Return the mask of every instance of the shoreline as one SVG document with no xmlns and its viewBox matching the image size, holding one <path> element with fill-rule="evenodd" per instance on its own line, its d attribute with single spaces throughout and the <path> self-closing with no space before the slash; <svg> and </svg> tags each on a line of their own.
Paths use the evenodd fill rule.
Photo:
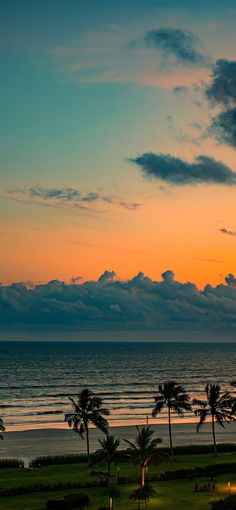
<svg viewBox="0 0 236 510">
<path fill-rule="evenodd" d="M 82 439 L 70 429 L 65 428 L 30 429 L 26 430 L 10 431 L 4 433 L 4 439 L 0 445 L 0 459 L 7 458 L 15 458 L 27 461 L 39 456 L 73 454 L 82 454 L 86 452 L 86 441 Z M 212 442 L 211 423 L 206 423 L 198 435 L 196 431 L 196 423 L 173 423 L 172 429 L 174 445 L 177 446 L 197 444 L 208 444 Z M 217 443 L 232 443 L 236 442 L 236 422 L 232 422 L 223 429 L 218 426 L 216 430 Z M 130 426 L 117 426 L 111 428 L 112 434 L 121 440 L 121 448 L 126 444 L 122 441 L 124 438 L 133 441 L 136 434 L 136 425 Z M 154 430 L 156 437 L 160 437 L 163 441 L 163 446 L 168 446 L 168 424 L 150 424 Z M 95 451 L 99 446 L 98 441 L 103 435 L 98 429 L 90 428 L 90 441 L 91 451 Z"/>
</svg>

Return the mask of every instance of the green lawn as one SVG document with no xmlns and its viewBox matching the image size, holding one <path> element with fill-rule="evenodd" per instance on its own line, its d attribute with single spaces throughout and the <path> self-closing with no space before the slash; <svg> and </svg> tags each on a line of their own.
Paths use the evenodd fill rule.
<svg viewBox="0 0 236 510">
<path fill-rule="evenodd" d="M 219 497 L 227 494 L 227 482 L 231 480 L 232 488 L 236 493 L 236 473 L 217 476 L 217 493 L 194 492 L 194 482 L 184 480 L 156 482 L 152 484 L 156 491 L 156 496 L 152 498 L 148 506 L 149 510 L 188 510 L 210 510 L 209 502 L 212 497 Z M 0 489 L 10 487 L 28 485 L 34 483 L 79 482 L 89 481 L 92 469 L 100 470 L 105 468 L 97 467 L 93 468 L 78 464 L 51 466 L 34 469 L 0 469 Z M 91 503 L 87 510 L 96 510 L 100 507 L 108 504 L 106 489 L 100 488 L 90 488 L 86 489 L 66 490 L 25 494 L 27 495 L 0 497 L 0 510 L 44 510 L 46 501 L 50 499 L 60 499 L 66 494 L 77 492 L 86 492 L 90 497 Z M 158 466 L 150 466 L 149 472 L 150 476 L 168 470 L 173 470 L 190 467 L 204 466 L 208 464 L 232 462 L 236 462 L 236 453 L 221 454 L 216 460 L 211 454 L 178 456 L 174 463 L 164 463 Z M 114 498 L 114 510 L 132 510 L 137 509 L 137 504 L 130 501 L 128 497 L 137 484 L 119 486 L 120 498 Z M 136 480 L 136 470 L 134 466 L 127 463 L 120 463 L 120 475 Z M 114 465 L 113 470 L 113 484 L 116 484 L 117 476 L 117 471 Z M 203 483 L 207 480 L 199 479 L 199 483 Z"/>
</svg>

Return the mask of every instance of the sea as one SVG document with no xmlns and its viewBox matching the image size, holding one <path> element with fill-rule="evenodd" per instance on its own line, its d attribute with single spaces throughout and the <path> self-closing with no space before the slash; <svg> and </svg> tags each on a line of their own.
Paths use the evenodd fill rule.
<svg viewBox="0 0 236 510">
<path fill-rule="evenodd" d="M 0 343 L 0 415 L 3 419 L 8 431 L 20 431 L 18 430 L 65 428 L 64 416 L 71 408 L 71 403 L 68 397 L 76 398 L 81 389 L 86 387 L 98 394 L 103 400 L 103 404 L 110 410 L 109 423 L 113 427 L 150 423 L 166 423 L 167 416 L 165 410 L 154 420 L 151 416 L 154 400 L 159 384 L 172 379 L 183 385 L 191 398 L 204 398 L 204 388 L 207 383 L 219 383 L 224 391 L 235 391 L 229 383 L 236 378 L 236 343 L 190 343 L 106 342 L 48 342 L 10 341 Z M 173 415 L 173 422 L 189 423 L 194 422 L 195 418 L 192 413 L 186 413 L 183 418 Z"/>
</svg>

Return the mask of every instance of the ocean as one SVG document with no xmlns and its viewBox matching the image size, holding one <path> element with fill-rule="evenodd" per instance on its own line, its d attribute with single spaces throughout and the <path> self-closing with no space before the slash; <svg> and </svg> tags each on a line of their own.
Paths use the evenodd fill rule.
<svg viewBox="0 0 236 510">
<path fill-rule="evenodd" d="M 50 428 L 65 428 L 64 414 L 70 410 L 71 406 L 68 396 L 76 397 L 83 387 L 88 387 L 102 397 L 105 405 L 110 411 L 109 426 L 123 426 L 148 423 L 166 423 L 166 412 L 161 413 L 155 420 L 151 418 L 153 399 L 159 384 L 169 379 L 174 379 L 183 385 L 192 397 L 203 398 L 206 383 L 220 383 L 223 390 L 234 391 L 229 382 L 236 378 L 236 344 L 190 343 L 143 343 L 47 342 L 17 342 L 0 342 L 0 415 L 3 419 L 8 431 Z M 189 412 L 183 418 L 173 417 L 174 422 L 193 422 L 195 417 Z"/>
</svg>

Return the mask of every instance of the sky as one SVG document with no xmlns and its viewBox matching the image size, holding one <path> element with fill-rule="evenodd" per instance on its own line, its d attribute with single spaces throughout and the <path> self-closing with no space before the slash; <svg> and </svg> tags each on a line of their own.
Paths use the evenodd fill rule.
<svg viewBox="0 0 236 510">
<path fill-rule="evenodd" d="M 236 176 L 236 7 L 234 1 L 118 1 L 9 0 L 0 4 L 1 111 L 0 134 L 0 237 L 0 299 L 1 335 L 39 335 L 48 331 L 55 332 L 99 331 L 142 330 L 215 330 L 231 332 L 235 327 L 236 299 L 236 226 L 235 218 Z"/>
</svg>

